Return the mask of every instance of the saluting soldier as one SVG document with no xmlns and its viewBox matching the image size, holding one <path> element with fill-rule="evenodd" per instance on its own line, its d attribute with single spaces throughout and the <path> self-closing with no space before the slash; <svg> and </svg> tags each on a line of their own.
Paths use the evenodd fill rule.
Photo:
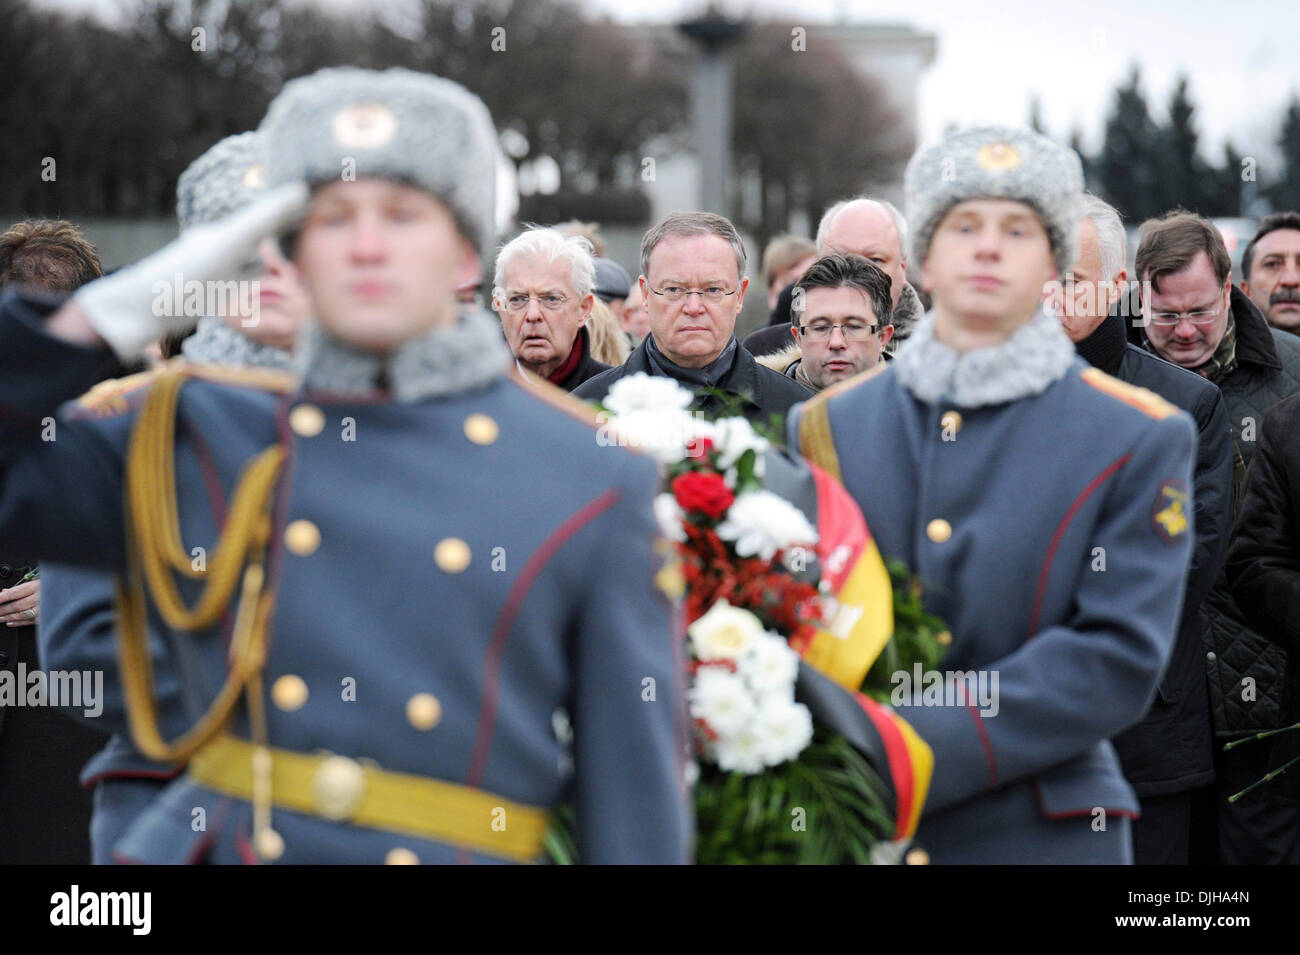
<svg viewBox="0 0 1300 955">
<path fill-rule="evenodd" d="M 934 773 L 916 838 L 936 863 L 1131 863 L 1130 823 L 1139 806 L 1108 739 L 1143 718 L 1172 647 L 1193 535 L 1190 490 L 1195 441 L 1191 419 L 1152 393 L 1120 382 L 1080 361 L 1056 318 L 1040 306 L 1046 285 L 1074 262 L 1083 180 L 1078 156 L 1027 130 L 986 127 L 958 132 L 912 158 L 904 177 L 914 249 L 934 305 L 887 369 L 833 386 L 799 408 L 790 433 L 805 455 L 838 475 L 860 506 L 883 555 L 904 560 L 925 584 L 925 607 L 950 623 L 952 641 L 938 675 L 922 677 L 928 689 L 897 693 L 898 712 L 934 750 Z"/>
<path fill-rule="evenodd" d="M 180 373 L 223 380 L 223 369 L 260 369 L 268 375 L 239 374 L 240 383 L 263 382 L 267 388 L 282 394 L 294 390 L 292 344 L 297 331 L 309 317 L 310 304 L 291 264 L 285 261 L 274 243 L 267 239 L 259 251 L 265 269 L 245 296 L 223 296 L 212 314 L 199 317 L 195 332 L 181 343 L 182 356 L 152 371 L 102 383 L 80 398 L 74 414 L 86 417 L 117 414 L 161 375 Z M 116 614 L 113 576 L 107 572 L 47 563 L 41 602 L 45 617 L 39 636 L 43 658 L 58 660 L 60 670 L 112 672 L 116 667 Z M 110 864 L 114 844 L 181 770 L 182 766 L 157 762 L 141 755 L 122 730 L 81 771 L 81 785 L 95 788 L 90 831 L 92 862 Z M 265 165 L 260 134 L 250 132 L 224 138 L 192 163 L 177 181 L 177 218 L 182 231 L 224 218 L 265 194 Z M 164 642 L 151 633 L 156 709 L 169 734 L 178 735 L 188 725 L 178 678 Z M 110 680 L 103 705 L 116 725 L 125 727 L 125 702 L 119 682 Z M 184 300 L 184 295 L 164 294 L 164 304 Z M 70 708 L 68 714 L 81 718 L 82 710 Z M 92 725 L 103 725 L 103 715 L 90 721 Z"/>
<path fill-rule="evenodd" d="M 121 572 L 122 677 L 136 743 L 149 758 L 189 762 L 186 770 L 116 844 L 120 857 L 159 862 L 494 862 L 538 859 L 550 807 L 572 795 L 580 857 L 589 862 L 678 862 L 688 858 L 691 824 L 683 777 L 685 738 L 681 669 L 668 605 L 654 587 L 653 462 L 598 446 L 594 416 L 562 394 L 519 380 L 494 320 L 456 305 L 455 289 L 476 282 L 493 236 L 495 133 L 483 103 L 455 83 L 409 71 L 333 68 L 287 84 L 265 118 L 268 196 L 220 222 L 193 229 L 163 251 L 63 305 L 9 296 L 0 301 L 0 401 L 10 409 L 1 429 L 0 546 L 29 545 L 42 557 Z M 57 441 L 41 442 L 40 421 L 84 389 L 112 350 L 129 357 L 166 329 L 149 307 L 158 278 L 221 279 L 250 257 L 261 238 L 293 230 L 293 258 L 312 297 L 315 318 L 296 347 L 304 383 L 289 397 L 249 384 L 165 375 L 117 417 L 58 421 Z M 153 710 L 146 627 L 167 635 L 194 723 L 179 739 L 163 739 Z M 60 501 L 32 522 L 32 502 Z M 193 548 L 206 553 L 206 570 L 193 569 Z"/>
</svg>

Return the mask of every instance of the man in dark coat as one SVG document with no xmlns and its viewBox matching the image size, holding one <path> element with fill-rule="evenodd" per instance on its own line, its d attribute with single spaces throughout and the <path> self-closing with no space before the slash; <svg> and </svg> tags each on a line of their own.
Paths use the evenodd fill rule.
<svg viewBox="0 0 1300 955">
<path fill-rule="evenodd" d="M 611 367 L 593 357 L 586 327 L 594 301 L 594 266 L 589 242 L 581 236 L 567 236 L 555 229 L 531 228 L 502 247 L 497 257 L 492 302 L 501 319 L 508 344 L 521 368 L 569 392 Z"/>
<path fill-rule="evenodd" d="M 1242 484 L 1255 450 L 1259 425 L 1273 404 L 1300 388 L 1300 339 L 1269 326 L 1263 314 L 1243 292 L 1231 286 L 1230 261 L 1221 235 L 1211 222 L 1182 211 L 1144 224 L 1135 269 L 1143 291 L 1142 316 L 1130 332 L 1147 349 L 1216 383 L 1226 400 L 1234 445 L 1234 501 L 1240 501 Z M 1268 767 L 1267 747 L 1248 744 L 1223 753 L 1222 744 L 1283 726 L 1283 690 L 1287 663 L 1284 648 L 1249 627 L 1246 614 L 1234 600 L 1225 576 L 1220 577 L 1201 607 L 1208 619 L 1205 655 L 1215 732 L 1217 859 L 1227 865 L 1295 861 L 1300 832 L 1300 810 L 1285 810 L 1253 798 L 1229 804 L 1228 798 L 1263 776 Z"/>
<path fill-rule="evenodd" d="M 1188 863 L 1194 791 L 1213 783 L 1214 767 L 1200 605 L 1220 574 L 1227 547 L 1232 481 L 1232 457 L 1226 406 L 1217 387 L 1197 375 L 1171 364 L 1127 342 L 1122 316 L 1113 309 L 1126 286 L 1124 231 L 1118 212 L 1101 200 L 1086 194 L 1072 283 L 1066 286 L 1060 299 L 1063 324 L 1079 355 L 1093 366 L 1121 380 L 1150 390 L 1192 415 L 1198 430 L 1198 450 L 1194 478 L 1196 540 L 1174 650 L 1146 719 L 1113 739 L 1125 774 L 1141 801 L 1141 815 L 1134 825 L 1134 856 L 1136 864 L 1184 864 Z"/>
<path fill-rule="evenodd" d="M 640 285 L 649 315 L 651 332 L 621 366 L 598 375 L 573 391 L 576 397 L 594 401 L 604 397 L 616 380 L 639 372 L 670 377 L 698 394 L 692 410 L 720 411 L 726 403 L 714 391 L 739 399 L 745 416 L 756 422 L 767 422 L 772 415 L 784 416 L 792 406 L 810 396 L 810 392 L 795 381 L 760 365 L 735 339 L 734 330 L 748 284 L 745 247 L 731 222 L 721 216 L 700 212 L 672 213 L 653 227 L 642 240 Z"/>
<path fill-rule="evenodd" d="M 1300 425 L 1300 395 L 1294 395 L 1276 404 L 1263 420 L 1257 452 L 1251 464 L 1239 507 L 1226 570 L 1236 601 L 1259 631 L 1287 650 L 1288 658 L 1281 718 L 1282 724 L 1300 724 L 1300 558 L 1300 448 L 1293 439 Z M 1246 744 L 1245 748 L 1271 750 L 1268 767 L 1271 772 L 1289 765 L 1287 773 L 1265 785 L 1262 802 L 1258 793 L 1243 798 L 1261 801 L 1261 807 L 1300 807 L 1300 761 L 1300 730 L 1276 735 L 1271 742 Z M 1289 859 L 1278 859 L 1293 864 L 1300 862 L 1300 854 L 1293 853 Z"/>
</svg>

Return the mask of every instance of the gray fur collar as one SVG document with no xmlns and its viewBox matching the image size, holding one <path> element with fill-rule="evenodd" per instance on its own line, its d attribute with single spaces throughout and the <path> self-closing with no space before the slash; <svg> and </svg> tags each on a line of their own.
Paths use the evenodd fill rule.
<svg viewBox="0 0 1300 955">
<path fill-rule="evenodd" d="M 180 352 L 190 362 L 228 367 L 245 367 L 268 368 L 288 371 L 293 369 L 293 358 L 287 350 L 255 342 L 231 328 L 220 318 L 210 316 L 200 319 L 195 332 L 183 341 Z"/>
<path fill-rule="evenodd" d="M 451 327 L 438 328 L 408 342 L 389 355 L 360 351 L 334 337 L 314 322 L 308 324 L 299 338 L 296 349 L 303 375 L 303 389 L 334 394 L 367 394 L 380 389 L 384 371 L 394 400 L 409 402 L 470 391 L 503 376 L 512 360 L 497 322 L 479 309 L 466 309 Z"/>
<path fill-rule="evenodd" d="M 1033 319 L 998 345 L 961 353 L 938 341 L 934 333 L 934 316 L 931 312 L 923 316 L 914 328 L 906 346 L 900 350 L 893 364 L 900 383 L 926 405 L 943 401 L 970 408 L 1004 403 L 1036 395 L 1064 376 L 1075 359 L 1075 350 L 1058 320 L 1044 309 L 1040 309 Z"/>
<path fill-rule="evenodd" d="M 908 340 L 916 324 L 923 314 L 923 308 L 918 294 L 910 283 L 907 283 L 892 313 L 891 320 L 895 330 L 890 342 L 884 351 L 895 356 L 902 343 Z"/>
</svg>

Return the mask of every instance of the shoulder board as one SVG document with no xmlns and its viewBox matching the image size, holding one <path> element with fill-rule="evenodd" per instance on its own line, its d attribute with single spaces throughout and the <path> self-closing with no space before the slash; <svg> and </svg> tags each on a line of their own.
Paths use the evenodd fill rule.
<svg viewBox="0 0 1300 955">
<path fill-rule="evenodd" d="M 1090 367 L 1081 371 L 1080 375 L 1084 382 L 1093 388 L 1119 400 L 1155 419 L 1162 420 L 1176 413 L 1178 409 L 1173 405 L 1152 391 L 1119 380 L 1098 369 Z"/>
<path fill-rule="evenodd" d="M 544 380 L 520 371 L 517 366 L 512 365 L 507 372 L 507 379 L 533 397 L 583 423 L 595 428 L 600 427 L 601 421 L 596 410 L 581 400 Z"/>
<path fill-rule="evenodd" d="M 265 368 L 232 367 L 185 362 L 170 370 L 181 372 L 191 377 L 219 384 L 247 387 L 273 393 L 290 393 L 296 390 L 301 382 L 299 376 L 292 372 Z"/>
<path fill-rule="evenodd" d="M 872 369 L 828 387 L 803 403 L 799 421 L 798 448 L 802 455 L 830 474 L 837 480 L 843 480 L 829 421 L 827 402 L 832 398 L 862 385 L 884 371 L 889 366 L 882 360 Z"/>
<path fill-rule="evenodd" d="M 98 383 L 75 401 L 78 407 L 102 417 L 106 417 L 124 413 L 129 410 L 129 398 L 136 393 L 148 389 L 166 370 L 164 365 L 146 371 L 116 379 L 111 379 Z"/>
</svg>

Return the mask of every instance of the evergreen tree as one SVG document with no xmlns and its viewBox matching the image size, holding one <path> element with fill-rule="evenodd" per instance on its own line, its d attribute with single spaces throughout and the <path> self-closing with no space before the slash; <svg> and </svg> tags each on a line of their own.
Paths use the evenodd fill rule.
<svg viewBox="0 0 1300 955">
<path fill-rule="evenodd" d="M 1160 130 L 1152 119 L 1140 87 L 1139 67 L 1134 66 L 1127 83 L 1116 90 L 1114 106 L 1106 122 L 1102 147 L 1095 164 L 1097 186 L 1103 198 L 1115 206 L 1126 219 L 1140 221 L 1163 211 L 1161 195 L 1157 191 Z"/>
<path fill-rule="evenodd" d="M 1210 170 L 1209 181 L 1210 188 L 1205 198 L 1204 215 L 1218 217 L 1234 217 L 1246 215 L 1247 211 L 1242 208 L 1243 203 L 1242 156 L 1235 148 L 1232 141 L 1224 141 L 1224 165 L 1220 168 Z"/>
<path fill-rule="evenodd" d="M 1300 97 L 1293 96 L 1285 114 L 1277 143 L 1282 154 L 1283 174 L 1268 192 L 1275 210 L 1300 210 Z"/>
<path fill-rule="evenodd" d="M 1170 98 L 1168 109 L 1169 116 L 1168 125 L 1162 128 L 1155 168 L 1159 174 L 1156 180 L 1159 187 L 1160 201 L 1165 210 L 1180 207 L 1206 215 L 1208 197 L 1215 191 L 1214 176 L 1197 155 L 1198 137 L 1194 121 L 1195 108 L 1190 99 L 1187 76 L 1179 76 Z"/>
<path fill-rule="evenodd" d="M 1031 129 L 1043 135 L 1047 135 L 1041 114 L 1041 100 L 1038 94 L 1036 93 L 1031 96 L 1028 123 Z"/>
</svg>

